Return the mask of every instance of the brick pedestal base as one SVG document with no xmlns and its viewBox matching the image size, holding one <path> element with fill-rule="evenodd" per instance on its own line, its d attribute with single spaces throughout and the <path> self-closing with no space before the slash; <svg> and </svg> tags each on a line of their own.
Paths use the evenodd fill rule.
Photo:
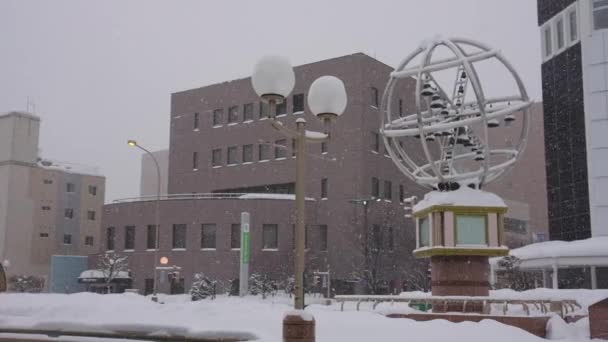
<svg viewBox="0 0 608 342">
<path fill-rule="evenodd" d="M 599 339 L 608 340 L 608 298 L 589 306 L 590 334 L 591 339 Z"/>
<path fill-rule="evenodd" d="M 487 256 L 433 256 L 431 259 L 431 287 L 433 296 L 489 296 L 489 264 Z M 462 305 L 449 305 L 433 307 L 433 312 L 449 312 L 451 311 L 462 312 Z M 482 304 L 468 304 L 465 309 L 466 312 L 482 312 Z"/>
<path fill-rule="evenodd" d="M 297 315 L 286 315 L 283 321 L 283 342 L 315 342 L 315 322 L 314 318 L 311 320 L 304 320 L 301 316 Z"/>
</svg>

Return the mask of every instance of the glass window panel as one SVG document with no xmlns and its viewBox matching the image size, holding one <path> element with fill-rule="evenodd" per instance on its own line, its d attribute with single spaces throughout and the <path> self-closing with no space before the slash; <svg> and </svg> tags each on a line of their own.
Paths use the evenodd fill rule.
<svg viewBox="0 0 608 342">
<path fill-rule="evenodd" d="M 594 29 L 597 30 L 604 29 L 608 28 L 608 0 L 594 0 L 593 5 L 593 15 Z"/>
<path fill-rule="evenodd" d="M 237 146 L 231 146 L 233 147 L 228 147 L 227 154 L 227 164 L 229 165 L 236 164 L 237 162 Z"/>
<path fill-rule="evenodd" d="M 487 245 L 486 226 L 486 216 L 477 216 L 457 215 L 456 220 L 456 245 Z"/>
<path fill-rule="evenodd" d="M 243 106 L 243 121 L 248 121 L 253 120 L 253 103 L 248 103 Z"/>
<path fill-rule="evenodd" d="M 253 145 L 244 145 L 243 148 L 243 161 L 244 163 L 253 161 Z"/>
<path fill-rule="evenodd" d="M 214 149 L 212 152 L 212 166 L 221 166 L 222 164 L 222 149 Z"/>
<path fill-rule="evenodd" d="M 278 247 L 278 225 L 274 224 L 264 224 L 263 227 L 263 249 L 277 249 Z"/>
<path fill-rule="evenodd" d="M 223 124 L 223 109 L 217 109 L 213 111 L 213 126 L 218 126 Z"/>
<path fill-rule="evenodd" d="M 577 13 L 576 10 L 572 10 L 569 14 L 568 16 L 569 24 L 569 38 L 571 42 L 572 42 L 578 39 Z"/>
<path fill-rule="evenodd" d="M 565 44 L 564 37 L 564 22 L 562 18 L 560 17 L 556 22 L 556 31 L 557 49 L 561 49 L 563 48 Z"/>
<path fill-rule="evenodd" d="M 238 121 L 238 106 L 233 106 L 228 109 L 228 123 L 237 123 Z"/>
<path fill-rule="evenodd" d="M 175 224 L 173 225 L 172 248 L 186 248 L 186 225 L 184 224 Z"/>
<path fill-rule="evenodd" d="M 552 41 L 551 28 L 550 26 L 545 28 L 544 33 L 544 53 L 545 57 L 549 57 L 551 55 L 552 51 Z"/>
<path fill-rule="evenodd" d="M 234 249 L 239 249 L 241 244 L 241 225 L 239 224 L 232 224 L 231 229 L 231 248 Z"/>
<path fill-rule="evenodd" d="M 419 247 L 425 247 L 430 245 L 429 236 L 429 219 L 427 218 L 420 218 L 419 221 Z"/>
<path fill-rule="evenodd" d="M 203 224 L 202 226 L 201 239 L 201 248 L 215 249 L 216 247 L 216 225 L 214 224 Z"/>
<path fill-rule="evenodd" d="M 147 228 L 147 243 L 146 248 L 149 249 L 155 249 L 156 247 L 156 225 L 148 225 Z"/>
<path fill-rule="evenodd" d="M 304 94 L 297 94 L 293 95 L 293 113 L 296 113 L 304 111 Z"/>
<path fill-rule="evenodd" d="M 259 147 L 259 159 L 260 161 L 265 160 L 269 160 L 270 156 L 270 150 L 268 145 L 266 144 L 260 144 Z"/>
</svg>

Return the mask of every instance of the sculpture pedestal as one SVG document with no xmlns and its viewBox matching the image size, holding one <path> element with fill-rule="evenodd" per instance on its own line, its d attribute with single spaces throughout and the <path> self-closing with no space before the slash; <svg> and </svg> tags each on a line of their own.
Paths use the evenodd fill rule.
<svg viewBox="0 0 608 342">
<path fill-rule="evenodd" d="M 433 296 L 488 296 L 490 285 L 488 280 L 490 269 L 487 256 L 465 256 L 454 255 L 450 256 L 431 256 L 431 287 Z M 462 312 L 462 305 L 453 305 L 449 304 L 442 307 L 433 307 L 433 312 L 447 312 L 451 311 Z M 482 312 L 482 305 L 471 303 L 465 307 L 465 312 Z"/>
</svg>

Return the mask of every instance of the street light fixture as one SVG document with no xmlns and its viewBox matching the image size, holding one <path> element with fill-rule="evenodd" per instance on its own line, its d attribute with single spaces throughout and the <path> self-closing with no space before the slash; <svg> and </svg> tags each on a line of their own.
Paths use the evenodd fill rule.
<svg viewBox="0 0 608 342">
<path fill-rule="evenodd" d="M 138 144 L 135 140 L 128 140 L 127 144 L 130 146 L 139 148 L 147 154 L 152 158 L 155 164 L 157 173 L 157 188 L 155 208 L 155 236 L 154 267 L 154 277 L 152 301 L 157 302 L 158 300 L 157 294 L 158 284 L 158 272 L 157 268 L 159 260 L 158 259 L 160 231 L 160 226 L 159 222 L 160 218 L 160 211 L 161 181 L 161 173 L 160 169 L 159 164 L 155 156 L 147 149 Z"/>
<path fill-rule="evenodd" d="M 278 56 L 267 56 L 260 59 L 255 66 L 252 78 L 252 86 L 262 101 L 269 104 L 269 113 L 271 125 L 282 134 L 296 140 L 296 190 L 295 199 L 296 205 L 295 268 L 295 290 L 294 309 L 299 310 L 304 309 L 304 288 L 303 284 L 305 243 L 305 166 L 306 143 L 321 143 L 329 140 L 329 125 L 344 112 L 347 102 L 347 97 L 343 81 L 333 76 L 324 76 L 319 78 L 312 83 L 309 90 L 307 99 L 309 108 L 314 115 L 324 122 L 324 132 L 314 132 L 306 130 L 306 121 L 303 117 L 296 119 L 296 130 L 285 127 L 283 123 L 276 120 L 276 106 L 281 103 L 292 92 L 295 82 L 295 77 L 292 66 L 286 58 Z"/>
</svg>

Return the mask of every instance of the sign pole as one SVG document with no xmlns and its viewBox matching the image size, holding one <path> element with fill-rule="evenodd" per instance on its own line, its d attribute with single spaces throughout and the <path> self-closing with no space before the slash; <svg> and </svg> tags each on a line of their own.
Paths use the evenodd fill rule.
<svg viewBox="0 0 608 342">
<path fill-rule="evenodd" d="M 241 237 L 240 260 L 239 290 L 239 296 L 242 297 L 246 295 L 248 291 L 249 266 L 250 254 L 250 216 L 248 212 L 241 212 Z"/>
</svg>

